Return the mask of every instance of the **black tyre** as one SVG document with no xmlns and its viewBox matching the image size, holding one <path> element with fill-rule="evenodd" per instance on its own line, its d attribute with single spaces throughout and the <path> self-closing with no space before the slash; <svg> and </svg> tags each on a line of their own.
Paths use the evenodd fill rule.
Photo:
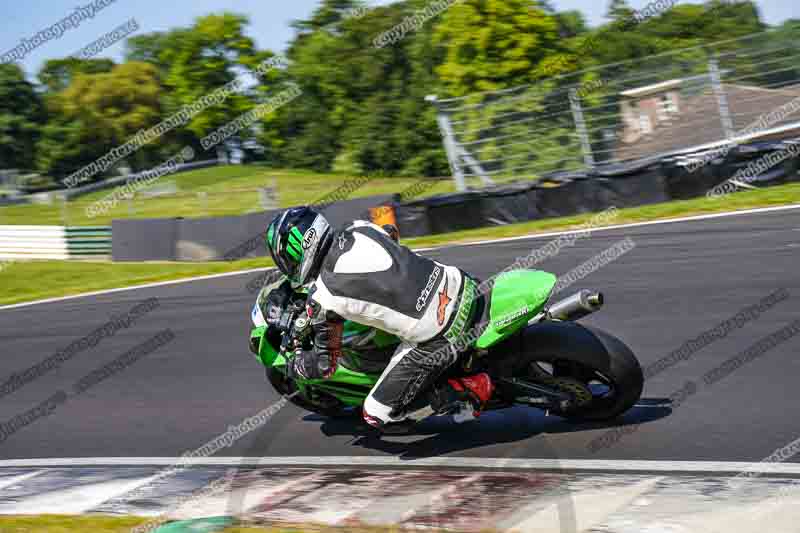
<svg viewBox="0 0 800 533">
<path fill-rule="evenodd" d="M 346 418 L 360 415 L 360 410 L 346 405 L 335 397 L 323 392 L 317 392 L 313 399 L 308 398 L 301 394 L 295 394 L 288 400 L 293 404 L 303 409 L 331 418 Z M 293 380 L 288 379 L 283 372 L 273 367 L 267 367 L 266 372 L 267 380 L 280 395 L 287 396 L 293 393 L 297 390 L 294 384 Z"/>
<path fill-rule="evenodd" d="M 601 330 L 572 322 L 548 322 L 527 327 L 521 334 L 497 346 L 491 351 L 512 350 L 501 354 L 499 373 L 546 384 L 572 395 L 573 400 L 565 409 L 551 409 L 551 413 L 576 421 L 601 421 L 615 418 L 634 406 L 641 396 L 644 380 L 640 364 L 631 350 L 619 339 Z"/>
</svg>

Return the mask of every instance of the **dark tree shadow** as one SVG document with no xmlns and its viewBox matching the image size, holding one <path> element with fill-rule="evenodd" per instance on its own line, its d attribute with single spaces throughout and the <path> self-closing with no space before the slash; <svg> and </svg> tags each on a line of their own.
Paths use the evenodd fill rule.
<svg viewBox="0 0 800 533">
<path fill-rule="evenodd" d="M 522 407 L 517 407 L 484 413 L 478 420 L 463 424 L 456 424 L 447 416 L 429 418 L 421 423 L 409 435 L 397 436 L 382 436 L 357 417 L 342 419 L 327 418 L 317 415 L 308 415 L 302 419 L 308 422 L 320 422 L 320 431 L 326 436 L 353 436 L 352 445 L 380 451 L 407 460 L 439 456 L 486 446 L 518 442 L 542 434 L 559 434 L 643 424 L 663 418 L 672 413 L 670 399 L 641 399 L 638 404 L 622 416 L 612 421 L 576 423 L 557 416 L 546 416 L 541 410 Z"/>
</svg>

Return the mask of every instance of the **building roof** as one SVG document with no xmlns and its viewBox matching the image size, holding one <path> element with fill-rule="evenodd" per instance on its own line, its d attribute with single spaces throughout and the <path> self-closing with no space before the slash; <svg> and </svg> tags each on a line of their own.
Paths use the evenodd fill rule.
<svg viewBox="0 0 800 533">
<path fill-rule="evenodd" d="M 701 93 L 683 98 L 680 104 L 680 111 L 668 121 L 656 125 L 651 133 L 643 136 L 631 144 L 620 143 L 615 152 L 615 158 L 624 160 L 637 159 L 661 153 L 667 153 L 706 145 L 725 139 L 717 98 L 710 86 Z M 762 127 L 755 127 L 759 120 L 787 104 L 800 97 L 800 84 L 780 89 L 765 89 L 760 87 L 731 84 L 722 84 L 727 97 L 735 134 L 750 131 L 762 131 Z M 797 111 L 779 120 L 775 120 L 766 125 L 767 130 L 794 124 L 800 129 L 800 100 Z"/>
</svg>

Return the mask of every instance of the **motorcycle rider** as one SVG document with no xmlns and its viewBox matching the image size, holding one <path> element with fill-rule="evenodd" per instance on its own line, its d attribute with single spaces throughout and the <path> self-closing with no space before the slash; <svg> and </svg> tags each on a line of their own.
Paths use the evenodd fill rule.
<svg viewBox="0 0 800 533">
<path fill-rule="evenodd" d="M 267 228 L 266 244 L 278 268 L 289 280 L 268 295 L 266 322 L 274 324 L 293 290 L 306 286 L 309 291 L 307 308 L 314 332 L 313 350 L 299 352 L 287 365 L 288 376 L 309 379 L 329 377 L 335 370 L 341 353 L 344 320 L 349 320 L 394 334 L 402 341 L 362 406 L 365 422 L 383 431 L 403 431 L 430 414 L 454 414 L 457 421 L 466 421 L 478 416 L 492 395 L 494 387 L 489 376 L 483 373 L 439 383 L 439 377 L 457 360 L 456 339 L 482 319 L 486 306 L 485 298 L 478 294 L 476 281 L 458 268 L 442 264 L 421 256 L 398 244 L 396 228 L 358 220 L 340 231 L 334 231 L 322 215 L 307 207 L 288 209 L 274 218 Z"/>
</svg>

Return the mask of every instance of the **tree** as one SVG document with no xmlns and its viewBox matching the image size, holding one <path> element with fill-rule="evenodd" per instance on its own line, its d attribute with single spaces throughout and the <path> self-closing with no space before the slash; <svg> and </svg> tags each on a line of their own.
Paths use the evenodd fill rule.
<svg viewBox="0 0 800 533">
<path fill-rule="evenodd" d="M 47 92 L 51 94 L 59 92 L 67 88 L 75 77 L 79 74 L 97 74 L 111 71 L 115 64 L 111 59 L 90 59 L 86 60 L 72 57 L 61 59 L 54 59 L 46 61 L 44 65 L 40 70 L 38 74 L 39 82 L 46 88 Z"/>
<path fill-rule="evenodd" d="M 451 94 L 459 96 L 475 92 L 496 90 L 532 82 L 542 77 L 548 77 L 554 73 L 545 70 L 542 61 L 550 55 L 563 50 L 559 33 L 558 20 L 528 0 L 467 0 L 452 6 L 442 15 L 433 35 L 435 44 L 445 47 L 445 60 L 436 72 Z"/>
<path fill-rule="evenodd" d="M 31 83 L 25 79 L 23 71 L 15 64 L 0 64 L 0 168 L 31 169 L 35 155 L 34 147 L 39 135 L 43 120 L 43 109 L 41 100 Z"/>
<path fill-rule="evenodd" d="M 613 22 L 623 23 L 631 19 L 634 13 L 634 11 L 628 4 L 626 0 L 611 0 L 606 14 L 606 18 Z"/>
<path fill-rule="evenodd" d="M 58 94 L 48 103 L 51 119 L 44 131 L 39 147 L 39 168 L 58 178 L 62 178 L 128 141 L 140 130 L 149 128 L 158 123 L 162 116 L 159 98 L 161 91 L 156 68 L 146 63 L 130 62 L 114 67 L 109 73 L 89 74 L 78 74 L 67 88 Z M 164 155 L 160 141 L 144 147 L 131 155 L 127 163 L 137 170 L 150 167 L 159 162 Z"/>
<path fill-rule="evenodd" d="M 340 23 L 346 20 L 348 12 L 365 6 L 364 2 L 357 0 L 322 0 L 320 6 L 316 8 L 309 19 L 295 21 L 290 25 L 300 34 L 309 34 L 319 30 L 328 29 L 333 29 Z"/>
<path fill-rule="evenodd" d="M 442 149 L 433 106 L 425 102 L 425 95 L 437 91 L 438 82 L 434 70 L 442 56 L 432 44 L 433 21 L 408 34 L 400 41 L 384 48 L 376 48 L 373 41 L 382 32 L 395 26 L 428 3 L 420 0 L 410 0 L 368 10 L 359 17 L 340 17 L 342 10 L 353 9 L 354 2 L 324 2 L 309 20 L 294 23 L 300 32 L 289 48 L 288 55 L 291 62 L 286 74 L 303 89 L 302 101 L 282 109 L 265 123 L 261 144 L 270 147 L 268 158 L 286 165 L 354 173 L 383 171 L 390 174 L 441 175 L 447 172 L 447 163 Z"/>
<path fill-rule="evenodd" d="M 585 18 L 581 12 L 577 10 L 570 10 L 555 14 L 559 24 L 559 36 L 562 38 L 571 38 L 585 33 L 588 29 Z"/>
<path fill-rule="evenodd" d="M 678 5 L 658 16 L 647 20 L 642 23 L 639 31 L 664 40 L 668 46 L 687 47 L 697 44 L 728 40 L 763 31 L 767 27 L 760 21 L 756 5 L 750 1 L 736 2 L 724 2 L 714 0 L 704 5 L 687 4 Z"/>
<path fill-rule="evenodd" d="M 255 48 L 253 40 L 245 35 L 244 29 L 248 23 L 247 17 L 228 13 L 199 17 L 191 27 L 174 29 L 168 32 L 140 35 L 129 40 L 126 49 L 127 60 L 141 59 L 153 64 L 158 71 L 163 88 L 160 94 L 160 101 L 166 117 L 223 87 L 242 75 L 254 71 L 260 59 L 273 55 L 266 52 L 259 53 Z M 178 132 L 181 143 L 197 144 L 200 139 L 253 107 L 254 101 L 242 92 L 229 95 L 221 102 L 205 109 L 196 115 Z M 268 78 L 260 77 L 258 81 L 263 83 Z"/>
</svg>

